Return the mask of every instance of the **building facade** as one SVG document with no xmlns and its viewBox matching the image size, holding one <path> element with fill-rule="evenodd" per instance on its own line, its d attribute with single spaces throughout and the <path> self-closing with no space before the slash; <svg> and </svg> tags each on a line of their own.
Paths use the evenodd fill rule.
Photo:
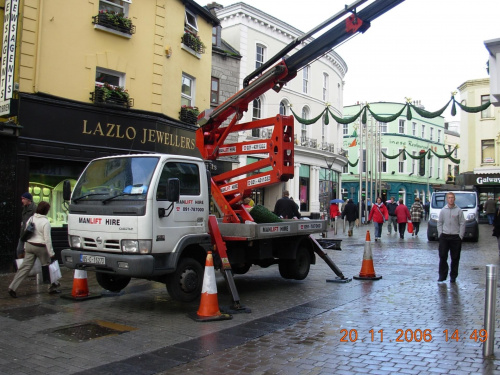
<svg viewBox="0 0 500 375">
<path fill-rule="evenodd" d="M 488 197 L 494 197 L 497 201 L 500 196 L 500 108 L 492 105 L 479 113 L 466 113 L 462 112 L 460 125 L 461 131 L 461 173 L 458 180 L 460 184 L 475 187 L 478 191 L 480 203 L 484 203 Z M 459 86 L 461 103 L 469 107 L 477 107 L 490 101 L 490 79 L 485 79 L 468 80 Z"/>
<path fill-rule="evenodd" d="M 192 0 L 137 1 L 127 0 L 99 0 L 92 2 L 75 2 L 70 5 L 64 1 L 4 0 L 4 17 L 4 47 L 11 55 L 2 57 L 2 62 L 11 64 L 1 73 L 12 73 L 2 77 L 2 103 L 9 109 L 2 113 L 0 132 L 1 188 L 6 209 L 1 219 L 0 269 L 8 270 L 13 262 L 19 231 L 21 207 L 20 196 L 25 191 L 31 192 L 35 202 L 46 201 L 52 205 L 49 214 L 55 251 L 67 245 L 66 210 L 62 197 L 62 181 L 69 180 L 74 184 L 87 162 L 96 157 L 122 153 L 159 152 L 198 156 L 195 144 L 195 107 L 210 108 L 212 28 L 219 23 L 215 16 Z"/>
<path fill-rule="evenodd" d="M 372 115 L 368 114 L 366 124 L 362 124 L 361 116 L 353 123 L 343 125 L 344 148 L 348 150 L 349 165 L 344 169 L 342 194 L 344 198 L 352 198 L 356 203 L 361 199 L 369 199 L 373 202 L 378 195 L 384 202 L 393 196 L 397 199 L 402 199 L 406 205 L 411 205 L 417 196 L 424 201 L 429 198 L 432 189 L 432 185 L 444 183 L 444 159 L 437 156 L 445 154 L 444 149 L 445 137 L 444 118 L 440 116 L 433 119 L 424 118 L 415 113 L 409 121 L 405 112 L 391 122 L 379 122 Z M 375 115 L 388 117 L 398 113 L 404 105 L 400 103 L 377 102 L 368 104 Z M 365 104 L 344 107 L 344 117 L 348 118 L 358 113 Z M 418 159 L 412 157 L 419 157 L 423 152 L 427 152 L 424 158 Z"/>
<path fill-rule="evenodd" d="M 347 160 L 342 154 L 341 127 L 333 120 L 327 126 L 323 118 L 311 125 L 302 125 L 296 119 L 294 129 L 295 143 L 294 178 L 283 184 L 256 190 L 254 196 L 255 201 L 272 209 L 284 190 L 289 190 L 291 197 L 299 204 L 302 214 L 306 216 L 319 212 L 326 212 L 330 200 L 338 196 L 341 183 L 341 171 Z M 253 101 L 239 123 L 271 117 L 277 114 L 292 116 L 292 110 L 302 119 L 312 119 L 324 110 L 326 104 L 337 116 L 342 117 L 343 93 L 343 79 L 347 70 L 347 66 L 340 56 L 332 51 L 299 71 L 296 78 L 289 82 L 277 93 L 271 90 Z M 244 78 L 303 33 L 284 22 L 244 3 L 238 3 L 233 5 L 217 8 L 216 13 L 221 22 L 223 39 L 241 53 L 241 61 L 239 83 L 242 89 Z M 255 129 L 241 136 L 240 140 L 249 140 L 270 137 L 272 129 Z M 239 165 L 245 165 L 259 160 L 259 155 L 239 157 Z M 300 45 L 288 54 L 298 53 Z"/>
</svg>

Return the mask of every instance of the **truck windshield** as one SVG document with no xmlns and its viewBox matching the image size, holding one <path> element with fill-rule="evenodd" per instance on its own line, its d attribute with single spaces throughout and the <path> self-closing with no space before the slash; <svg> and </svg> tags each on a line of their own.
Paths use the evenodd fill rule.
<svg viewBox="0 0 500 375">
<path fill-rule="evenodd" d="M 462 209 L 474 208 L 476 205 L 476 193 L 471 192 L 469 193 L 455 193 L 455 204 Z M 436 193 L 433 197 L 432 207 L 437 209 L 443 208 L 446 203 L 446 193 Z"/>
<path fill-rule="evenodd" d="M 72 197 L 73 202 L 92 200 L 106 201 L 113 200 L 144 200 L 150 185 L 153 173 L 158 163 L 159 157 L 118 157 L 116 158 L 102 159 L 93 161 L 85 170 L 74 189 Z"/>
</svg>

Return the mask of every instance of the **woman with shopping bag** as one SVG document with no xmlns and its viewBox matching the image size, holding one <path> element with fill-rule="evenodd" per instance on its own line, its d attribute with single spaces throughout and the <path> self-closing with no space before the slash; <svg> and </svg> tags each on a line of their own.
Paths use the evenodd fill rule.
<svg viewBox="0 0 500 375">
<path fill-rule="evenodd" d="M 424 208 L 418 197 L 416 197 L 414 203 L 411 207 L 410 212 L 411 216 L 411 220 L 413 224 L 413 231 L 412 236 L 418 236 L 419 229 L 420 223 L 424 214 Z"/>
<path fill-rule="evenodd" d="M 406 225 L 408 221 L 411 221 L 411 216 L 409 211 L 406 205 L 404 205 L 403 200 L 404 199 L 400 199 L 399 204 L 395 211 L 395 212 L 397 219 L 398 227 L 401 240 L 402 239 L 404 239 L 404 234 L 406 229 Z"/>
<path fill-rule="evenodd" d="M 50 279 L 48 266 L 55 255 L 52 245 L 51 236 L 51 227 L 47 215 L 50 208 L 50 204 L 42 200 L 38 205 L 32 220 L 35 228 L 34 232 L 27 241 L 25 247 L 25 257 L 13 280 L 9 286 L 8 292 L 11 297 L 17 298 L 16 290 L 20 284 L 26 277 L 35 263 L 36 259 L 40 260 L 42 267 L 42 273 L 45 283 L 50 283 L 48 290 L 50 294 L 59 293 L 57 289 L 58 283 L 51 283 Z"/>
</svg>

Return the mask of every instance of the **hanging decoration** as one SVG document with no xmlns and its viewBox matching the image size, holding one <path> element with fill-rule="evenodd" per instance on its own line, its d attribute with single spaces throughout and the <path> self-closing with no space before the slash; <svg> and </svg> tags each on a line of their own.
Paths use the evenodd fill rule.
<svg viewBox="0 0 500 375">
<path fill-rule="evenodd" d="M 426 155 L 429 160 L 431 158 L 432 154 L 441 159 L 446 158 L 450 159 L 454 164 L 460 164 L 460 160 L 455 158 L 451 156 L 459 146 L 457 144 L 453 149 L 447 153 L 445 149 L 445 154 L 439 154 L 431 148 L 426 150 L 422 150 L 425 152 L 420 152 L 419 155 L 413 155 L 408 152 L 404 148 L 400 150 L 400 152 L 394 155 L 388 155 L 382 151 L 381 152 L 384 157 L 388 159 L 394 159 L 398 157 L 403 153 L 403 159 L 406 160 L 406 155 L 413 159 L 423 159 Z"/>
<path fill-rule="evenodd" d="M 406 108 L 406 113 L 405 117 L 410 121 L 413 117 L 412 113 L 414 112 L 421 117 L 428 118 L 434 118 L 442 115 L 451 102 L 452 104 L 451 113 L 452 117 L 456 115 L 456 105 L 465 112 L 470 113 L 477 113 L 486 109 L 491 105 L 490 101 L 476 107 L 469 107 L 459 103 L 455 99 L 456 92 L 453 92 L 450 100 L 439 110 L 431 112 L 418 107 L 411 103 L 411 98 L 405 98 L 407 102 L 403 106 L 400 111 L 392 115 L 386 116 L 379 115 L 373 112 L 368 104 L 360 108 L 360 111 L 354 115 L 350 117 L 343 118 L 335 115 L 330 108 L 330 104 L 326 103 L 325 108 L 320 114 L 312 119 L 305 119 L 300 117 L 290 108 L 293 115 L 298 122 L 305 125 L 310 125 L 316 123 L 324 114 L 325 118 L 325 125 L 329 125 L 329 115 L 339 124 L 348 124 L 352 123 L 362 116 L 362 123 L 367 124 L 367 110 L 378 122 L 391 122 L 401 116 Z"/>
</svg>

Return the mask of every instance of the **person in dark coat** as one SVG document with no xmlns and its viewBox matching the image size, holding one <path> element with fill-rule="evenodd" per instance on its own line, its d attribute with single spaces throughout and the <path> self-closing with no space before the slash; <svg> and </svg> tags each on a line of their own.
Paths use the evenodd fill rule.
<svg viewBox="0 0 500 375">
<path fill-rule="evenodd" d="M 388 211 L 389 216 L 388 225 L 388 235 L 391 235 L 392 229 L 393 227 L 395 235 L 397 232 L 397 220 L 395 211 L 398 206 L 398 204 L 395 200 L 394 196 L 390 197 L 390 202 L 386 202 L 386 206 Z"/>
<path fill-rule="evenodd" d="M 342 219 L 346 218 L 349 224 L 348 235 L 348 236 L 352 236 L 353 235 L 353 231 L 355 224 L 356 219 L 359 217 L 358 208 L 354 203 L 352 199 L 349 199 L 344 208 L 342 212 Z"/>
<path fill-rule="evenodd" d="M 286 189 L 283 193 L 283 197 L 278 200 L 275 205 L 274 212 L 277 216 L 284 219 L 301 218 L 301 215 L 294 201 L 289 198 L 289 193 Z"/>
<path fill-rule="evenodd" d="M 21 218 L 22 216 L 20 232 L 22 234 L 26 226 L 27 221 L 35 214 L 37 206 L 33 201 L 33 196 L 28 192 L 24 192 L 21 197 L 22 203 L 22 209 Z M 16 252 L 18 258 L 24 258 L 25 247 L 25 243 L 19 239 L 17 248 Z"/>
<path fill-rule="evenodd" d="M 496 212 L 494 217 L 493 224 L 493 234 L 491 234 L 497 238 L 499 253 L 499 257 L 500 255 L 500 207 Z"/>
</svg>

